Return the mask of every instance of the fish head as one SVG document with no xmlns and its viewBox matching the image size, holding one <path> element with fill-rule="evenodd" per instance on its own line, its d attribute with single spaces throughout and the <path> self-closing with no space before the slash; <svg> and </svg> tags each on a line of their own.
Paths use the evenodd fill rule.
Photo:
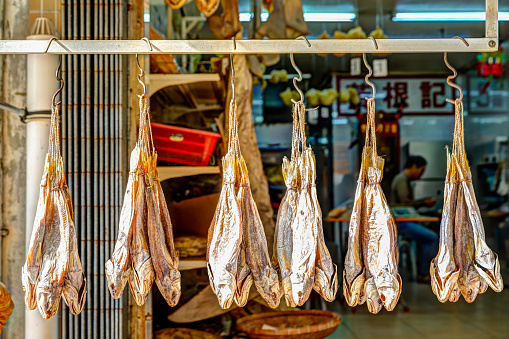
<svg viewBox="0 0 509 339">
<path fill-rule="evenodd" d="M 59 286 L 37 286 L 37 303 L 40 313 L 44 319 L 48 319 L 52 317 L 56 314 L 58 310 L 62 292 L 62 288 Z"/>
<path fill-rule="evenodd" d="M 276 308 L 279 304 L 281 298 L 282 290 L 278 277 L 277 271 L 269 267 L 266 271 L 266 278 L 265 283 L 257 285 L 258 288 L 261 288 L 261 293 L 268 305 L 272 308 Z"/>
<path fill-rule="evenodd" d="M 122 294 L 131 270 L 131 267 L 124 270 L 117 268 L 110 260 L 105 264 L 105 268 L 106 274 L 108 287 L 113 298 L 116 299 L 120 298 Z"/>
<path fill-rule="evenodd" d="M 169 292 L 169 302 L 170 306 L 172 306 L 176 305 L 179 301 L 181 294 L 181 284 L 180 275 L 179 271 L 175 269 L 171 271 L 170 276 L 170 285 Z"/>
</svg>

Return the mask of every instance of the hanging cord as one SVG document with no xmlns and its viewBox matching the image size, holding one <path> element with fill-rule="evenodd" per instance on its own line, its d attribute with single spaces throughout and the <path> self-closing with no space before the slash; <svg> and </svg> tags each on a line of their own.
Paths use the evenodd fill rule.
<svg viewBox="0 0 509 339">
<path fill-rule="evenodd" d="M 372 149 L 371 153 L 373 165 L 374 167 L 377 153 L 376 138 L 376 131 L 375 127 L 376 115 L 375 99 L 376 95 L 376 88 L 374 84 L 369 79 L 373 73 L 372 68 L 367 61 L 366 53 L 363 53 L 363 61 L 367 69 L 368 69 L 368 73 L 365 77 L 365 82 L 373 89 L 373 93 L 371 98 L 364 98 L 367 100 L 366 127 L 366 136 L 365 145 Z M 374 42 L 376 48 L 376 40 L 372 39 Z"/>
<path fill-rule="evenodd" d="M 57 160 L 60 156 L 60 149 L 59 120 L 59 105 L 61 105 L 62 101 L 55 102 L 58 95 L 62 90 L 64 86 L 64 80 L 60 76 L 61 67 L 62 63 L 62 59 L 61 54 L 59 58 L 59 63 L 56 72 L 56 79 L 60 82 L 60 86 L 53 96 L 52 101 L 51 119 L 50 126 L 50 133 L 49 148 L 48 152 L 50 156 L 51 161 Z M 48 45 L 48 49 L 51 42 L 56 38 L 52 38 Z"/>
<path fill-rule="evenodd" d="M 233 52 L 230 55 L 231 81 L 232 93 L 232 97 L 230 102 L 229 117 L 229 132 L 228 151 L 233 151 L 235 155 L 240 155 L 240 148 L 238 132 L 238 122 L 237 107 L 235 93 L 235 74 L 233 56 Z M 236 50 L 236 44 L 235 37 L 236 36 L 232 37 L 233 49 Z"/>
</svg>

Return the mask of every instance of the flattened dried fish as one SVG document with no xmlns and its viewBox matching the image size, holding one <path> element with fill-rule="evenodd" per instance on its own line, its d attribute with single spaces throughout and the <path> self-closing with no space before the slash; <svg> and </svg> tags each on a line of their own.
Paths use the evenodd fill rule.
<svg viewBox="0 0 509 339">
<path fill-rule="evenodd" d="M 430 270 L 432 290 L 440 302 L 447 302 L 451 297 L 451 293 L 457 286 L 457 282 L 459 274 L 459 270 L 454 259 L 454 225 L 458 185 L 456 177 L 458 175 L 448 149 L 447 152 L 447 171 L 444 192 L 444 201 L 440 231 L 440 241 L 438 255 L 431 261 Z M 452 298 L 455 299 L 455 295 Z"/>
<path fill-rule="evenodd" d="M 294 108 L 293 117 L 292 148 L 292 155 L 290 160 L 283 158 L 282 171 L 287 190 L 281 201 L 277 217 L 275 235 L 275 246 L 273 255 L 275 264 L 279 272 L 282 284 L 282 288 L 286 301 L 288 307 L 295 307 L 296 303 L 292 297 L 292 285 L 290 280 L 293 244 L 293 232 L 292 225 L 297 214 L 298 200 L 299 173 L 297 164 L 299 155 L 298 154 L 299 133 L 298 130 L 298 113 Z"/>
<path fill-rule="evenodd" d="M 348 305 L 353 307 L 362 303 L 360 299 L 363 294 L 365 279 L 365 273 L 362 253 L 361 234 L 362 206 L 363 205 L 365 176 L 364 163 L 364 156 L 363 154 L 357 185 L 350 221 L 349 228 L 348 247 L 344 264 L 343 283 L 343 294 Z"/>
<path fill-rule="evenodd" d="M 86 279 L 84 274 L 79 256 L 77 252 L 77 247 L 76 232 L 72 216 L 73 215 L 72 208 L 72 204 L 69 193 L 66 188 L 67 204 L 68 213 L 71 217 L 69 220 L 70 234 L 70 253 L 68 265 L 68 270 L 65 279 L 63 289 L 63 297 L 72 314 L 77 315 L 82 311 L 86 298 L 87 291 L 86 288 Z"/>
<path fill-rule="evenodd" d="M 178 255 L 174 248 L 172 226 L 165 199 L 157 176 L 156 165 L 156 157 L 151 158 L 151 186 L 147 187 L 146 191 L 148 215 L 148 229 L 150 249 L 153 264 L 156 277 L 155 280 L 160 292 L 170 306 L 174 306 L 178 303 L 181 294 L 180 281 L 180 274 L 178 270 Z"/>
<path fill-rule="evenodd" d="M 245 246 L 243 241 L 240 248 L 238 260 L 237 271 L 237 285 L 235 293 L 234 299 L 236 303 L 239 307 L 244 307 L 248 301 L 249 293 L 251 287 L 253 282 L 253 276 L 247 262 L 246 257 L 246 251 Z"/>
<path fill-rule="evenodd" d="M 129 252 L 131 244 L 133 231 L 136 215 L 136 199 L 138 187 L 138 169 L 140 158 L 140 151 L 139 147 L 135 147 L 131 153 L 130 162 L 130 171 L 122 209 L 120 216 L 119 228 L 117 240 L 111 259 L 105 265 L 105 270 L 109 289 L 112 297 L 116 299 L 120 298 L 131 272 L 131 256 Z"/>
<path fill-rule="evenodd" d="M 134 215 L 134 219 L 132 223 L 132 236 L 129 248 L 132 266 L 130 271 L 129 282 L 130 288 L 136 303 L 140 306 L 144 304 L 152 286 L 155 277 L 153 261 L 149 245 L 147 225 L 148 223 L 148 214 L 146 190 L 146 184 L 144 176 L 140 175 L 137 185 L 137 191 L 135 195 L 135 200 L 136 209 Z"/>
<path fill-rule="evenodd" d="M 250 270 L 256 287 L 260 294 L 271 308 L 278 307 L 281 296 L 281 292 L 279 280 L 277 272 L 273 267 L 268 252 L 267 243 L 263 226 L 255 203 L 252 196 L 249 181 L 247 169 L 245 161 L 239 153 L 237 165 L 239 169 L 240 185 L 237 197 L 242 211 L 242 244 L 245 249 L 246 260 Z M 242 281 L 238 278 L 238 283 Z"/>
<path fill-rule="evenodd" d="M 311 199 L 313 203 L 315 221 L 317 226 L 317 242 L 316 257 L 314 290 L 318 292 L 325 300 L 330 302 L 334 301 L 338 289 L 337 266 L 333 263 L 329 252 L 326 246 L 323 231 L 322 218 L 322 214 L 317 195 L 315 182 L 316 176 L 315 158 L 311 151 L 308 155 L 309 166 L 311 171 Z"/>
<path fill-rule="evenodd" d="M 25 292 L 25 302 L 29 310 L 33 310 L 37 307 L 36 292 L 36 287 L 39 280 L 39 276 L 42 265 L 42 256 L 43 258 L 42 248 L 46 230 L 45 226 L 47 222 L 46 217 L 46 206 L 48 205 L 49 193 L 48 173 L 50 164 L 49 153 L 46 157 L 46 161 L 41 183 L 40 191 L 37 209 L 32 233 L 26 262 L 22 270 L 22 278 L 23 288 Z"/>
<path fill-rule="evenodd" d="M 302 155 L 298 160 L 298 164 L 301 176 L 301 183 L 297 208 L 297 214 L 292 225 L 293 233 L 293 243 L 290 279 L 292 286 L 291 297 L 297 306 L 301 306 L 308 299 L 314 284 L 315 274 L 315 267 L 318 231 L 313 206 L 313 202 L 311 198 L 310 185 L 309 153 L 312 152 L 311 149 L 306 148 L 302 151 Z"/>
<path fill-rule="evenodd" d="M 213 220 L 209 230 L 209 238 L 207 254 L 207 265 L 210 283 L 213 291 L 217 296 L 221 307 L 225 309 L 229 308 L 233 301 L 237 287 L 237 269 L 240 246 L 242 239 L 241 209 L 236 197 L 235 190 L 235 165 L 236 157 L 230 150 L 223 158 L 223 185 L 219 200 Z"/>
<path fill-rule="evenodd" d="M 40 195 L 32 234 L 26 262 L 22 271 L 22 279 L 27 307 L 32 310 L 37 306 L 43 318 L 48 319 L 57 313 L 62 295 L 74 314 L 81 312 L 86 298 L 86 281 L 77 252 L 76 239 L 76 233 L 73 221 L 72 205 L 64 174 L 63 162 L 60 151 L 59 143 L 60 139 L 58 121 L 59 113 L 58 104 L 53 104 L 52 109 L 49 148 L 41 184 Z"/>
<path fill-rule="evenodd" d="M 395 223 L 384 195 L 380 186 L 384 162 L 382 157 L 375 157 L 372 162 L 368 164 L 368 184 L 365 190 L 365 196 L 363 209 L 366 209 L 366 219 L 363 223 L 363 253 L 365 265 L 367 270 L 373 278 L 375 284 L 379 295 L 385 308 L 390 311 L 397 305 L 401 291 L 401 279 L 398 273 L 398 257 L 397 236 Z M 370 302 L 369 294 L 366 301 Z"/>
</svg>

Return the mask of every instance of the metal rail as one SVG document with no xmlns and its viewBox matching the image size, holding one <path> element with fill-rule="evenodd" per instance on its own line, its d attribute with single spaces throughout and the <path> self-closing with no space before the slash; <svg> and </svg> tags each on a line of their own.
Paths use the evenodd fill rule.
<svg viewBox="0 0 509 339">
<path fill-rule="evenodd" d="M 457 39 L 376 39 L 378 50 L 371 39 L 343 39 L 309 40 L 311 47 L 301 40 L 237 40 L 235 50 L 231 41 L 227 40 L 151 40 L 152 50 L 149 49 L 145 41 L 137 40 L 54 40 L 48 48 L 48 41 L 38 40 L 0 40 L 0 54 L 41 54 L 45 53 L 54 54 L 246 54 L 333 53 L 414 53 L 461 52 L 489 52 L 498 50 L 498 36 L 491 38 L 467 38 L 469 46 Z"/>
</svg>

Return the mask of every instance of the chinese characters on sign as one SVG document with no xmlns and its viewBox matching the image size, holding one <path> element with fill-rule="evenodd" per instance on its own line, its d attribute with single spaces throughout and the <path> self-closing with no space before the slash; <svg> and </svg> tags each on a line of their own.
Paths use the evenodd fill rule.
<svg viewBox="0 0 509 339">
<path fill-rule="evenodd" d="M 447 103 L 445 98 L 453 98 L 453 91 L 451 87 L 446 84 L 445 78 L 430 78 L 396 78 L 370 79 L 375 85 L 377 89 L 376 98 L 376 105 L 377 111 L 384 111 L 388 113 L 395 113 L 401 104 L 405 104 L 404 114 L 448 114 L 453 113 L 453 105 Z M 347 89 L 350 87 L 356 90 L 359 96 L 365 112 L 366 102 L 365 97 L 369 97 L 373 94 L 371 87 L 365 83 L 363 78 L 348 78 L 346 79 L 337 79 L 338 89 Z M 339 104 L 338 114 L 354 114 L 355 110 L 350 103 Z"/>
</svg>

